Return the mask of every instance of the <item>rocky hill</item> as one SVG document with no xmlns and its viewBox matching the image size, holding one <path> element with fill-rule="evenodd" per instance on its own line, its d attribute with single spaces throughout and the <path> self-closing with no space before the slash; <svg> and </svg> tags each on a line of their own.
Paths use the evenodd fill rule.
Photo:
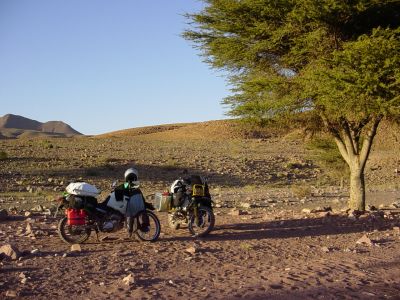
<svg viewBox="0 0 400 300">
<path fill-rule="evenodd" d="M 82 134 L 77 131 L 67 124 L 61 121 L 50 121 L 44 123 L 21 116 L 10 114 L 0 117 L 0 138 L 8 138 L 27 137 L 46 136 L 65 137 L 69 137 Z"/>
</svg>

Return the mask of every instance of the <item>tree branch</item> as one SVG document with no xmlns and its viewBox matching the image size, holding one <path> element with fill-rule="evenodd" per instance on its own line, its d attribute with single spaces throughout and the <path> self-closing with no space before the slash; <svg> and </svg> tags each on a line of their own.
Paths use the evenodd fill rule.
<svg viewBox="0 0 400 300">
<path fill-rule="evenodd" d="M 324 114 L 321 114 L 322 119 L 325 126 L 328 130 L 333 136 L 334 138 L 340 153 L 345 161 L 350 167 L 350 161 L 348 151 L 344 142 L 339 132 L 335 126 L 330 122 Z"/>
<path fill-rule="evenodd" d="M 335 136 L 334 137 L 335 141 L 337 146 L 338 146 L 339 151 L 343 158 L 350 167 L 350 160 L 347 149 L 344 142 L 343 141 L 339 135 L 339 138 Z"/>
<path fill-rule="evenodd" d="M 357 154 L 360 153 L 360 138 L 362 130 L 368 123 L 370 120 L 370 115 L 368 115 L 368 116 L 361 120 L 357 125 L 351 126 L 352 134 L 353 132 L 354 145 Z"/>
<path fill-rule="evenodd" d="M 349 156 L 354 156 L 358 154 L 356 150 L 356 148 L 354 144 L 354 140 L 348 122 L 345 118 L 341 118 L 341 125 L 343 129 L 343 139 Z"/>
<path fill-rule="evenodd" d="M 372 126 L 367 134 L 365 139 L 364 140 L 360 155 L 360 166 L 362 170 L 365 168 L 366 162 L 370 153 L 372 146 L 373 140 L 376 134 L 377 130 L 378 127 L 383 117 L 383 115 L 379 115 L 374 118 Z"/>
</svg>

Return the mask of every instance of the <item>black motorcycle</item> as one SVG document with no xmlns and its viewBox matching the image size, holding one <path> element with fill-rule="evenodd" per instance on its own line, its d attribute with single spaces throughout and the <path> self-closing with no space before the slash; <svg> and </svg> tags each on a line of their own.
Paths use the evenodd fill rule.
<svg viewBox="0 0 400 300">
<path fill-rule="evenodd" d="M 180 178 L 173 183 L 170 190 L 171 194 L 171 207 L 168 213 L 168 224 L 171 229 L 179 229 L 181 224 L 187 224 L 191 234 L 196 237 L 202 237 L 208 234 L 214 228 L 215 220 L 215 216 L 213 210 L 213 203 L 208 186 L 207 179 L 197 175 L 193 175 Z"/>
<path fill-rule="evenodd" d="M 99 203 L 95 197 L 74 195 L 66 193 L 61 197 L 56 200 L 59 202 L 55 217 L 61 209 L 65 211 L 65 216 L 58 222 L 58 233 L 60 238 L 65 242 L 69 244 L 77 244 L 85 242 L 89 238 L 92 231 L 96 232 L 97 239 L 99 242 L 99 232 L 106 233 L 115 232 L 127 227 L 127 218 L 123 212 L 113 208 L 108 205 L 111 197 L 115 196 L 115 190 L 103 202 Z M 130 219 L 131 233 L 135 233 L 140 240 L 153 242 L 157 240 L 160 234 L 161 226 L 158 217 L 151 211 L 155 208 L 149 203 L 145 202 L 145 208 Z"/>
</svg>

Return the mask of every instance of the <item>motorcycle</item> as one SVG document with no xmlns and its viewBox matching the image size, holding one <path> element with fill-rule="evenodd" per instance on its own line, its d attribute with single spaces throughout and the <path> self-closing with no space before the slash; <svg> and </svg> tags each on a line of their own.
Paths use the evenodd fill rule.
<svg viewBox="0 0 400 300">
<path fill-rule="evenodd" d="M 59 203 L 55 214 L 55 218 L 59 211 L 64 209 L 66 215 L 58 222 L 58 236 L 65 242 L 69 244 L 77 244 L 85 242 L 90 236 L 93 230 L 96 234 L 97 240 L 99 241 L 99 233 L 109 233 L 118 231 L 130 225 L 130 235 L 135 233 L 140 240 L 153 242 L 157 240 L 160 234 L 161 226 L 158 217 L 151 211 L 155 209 L 151 203 L 144 202 L 145 207 L 139 211 L 132 217 L 127 217 L 126 214 L 130 199 L 130 195 L 134 194 L 133 188 L 129 188 L 125 194 L 121 198 L 117 191 L 113 190 L 103 202 L 98 203 L 96 196 L 99 194 L 98 190 L 93 186 L 86 183 L 72 183 L 67 188 L 63 196 L 57 199 Z M 112 183 L 115 189 L 116 183 Z"/>
<path fill-rule="evenodd" d="M 168 197 L 172 198 L 170 207 L 168 211 L 168 223 L 169 227 L 175 230 L 179 229 L 182 224 L 187 224 L 191 234 L 196 237 L 204 237 L 212 231 L 215 223 L 215 216 L 213 210 L 213 202 L 208 187 L 207 179 L 197 175 L 193 175 L 188 177 L 175 180 L 170 189 Z"/>
</svg>

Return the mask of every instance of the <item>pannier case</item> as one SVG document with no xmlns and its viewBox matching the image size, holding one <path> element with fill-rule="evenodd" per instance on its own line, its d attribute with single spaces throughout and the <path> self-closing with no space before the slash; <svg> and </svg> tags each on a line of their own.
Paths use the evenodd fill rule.
<svg viewBox="0 0 400 300">
<path fill-rule="evenodd" d="M 87 215 L 85 211 L 82 209 L 74 209 L 70 208 L 66 210 L 67 218 L 68 225 L 72 225 L 76 226 L 85 225 L 85 220 Z"/>
</svg>

